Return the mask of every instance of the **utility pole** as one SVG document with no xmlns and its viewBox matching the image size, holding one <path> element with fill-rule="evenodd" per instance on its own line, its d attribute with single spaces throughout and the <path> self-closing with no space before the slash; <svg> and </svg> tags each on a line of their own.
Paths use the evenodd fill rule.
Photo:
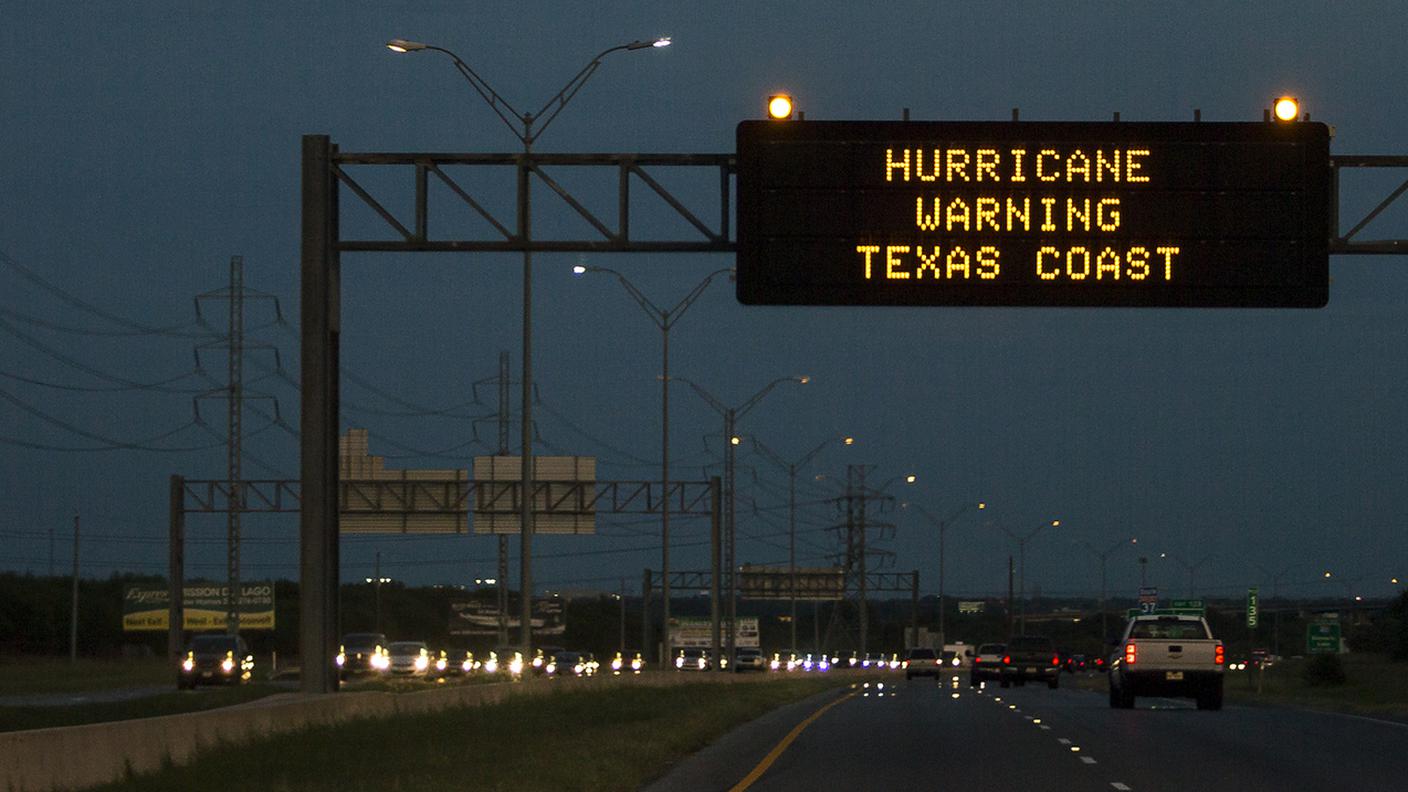
<svg viewBox="0 0 1408 792">
<path fill-rule="evenodd" d="M 375 555 L 374 578 L 375 624 L 375 632 L 382 633 L 382 618 L 381 595 L 382 576 L 380 571 L 381 551 L 376 551 Z"/>
<path fill-rule="evenodd" d="M 867 530 L 866 519 L 865 466 L 848 466 L 848 471 L 852 469 L 856 471 L 861 495 L 858 508 L 858 520 L 856 525 L 860 567 L 858 584 L 859 602 L 859 651 L 863 657 L 867 652 L 868 626 L 867 567 L 866 538 Z"/>
<path fill-rule="evenodd" d="M 509 563 L 508 534 L 500 534 L 496 537 L 498 553 L 496 598 L 497 598 L 498 641 L 500 646 L 508 644 L 509 585 L 508 581 Z M 501 351 L 499 357 L 498 396 L 498 455 L 505 456 L 509 455 L 510 410 L 509 351 Z"/>
<path fill-rule="evenodd" d="M 790 614 L 790 641 L 788 646 L 794 650 L 797 646 L 797 578 L 796 555 L 796 480 L 798 472 L 802 469 L 820 452 L 835 442 L 839 438 L 828 438 L 815 447 L 795 463 L 790 463 L 781 458 L 777 453 L 754 437 L 753 442 L 755 449 L 787 473 L 789 482 L 789 533 L 788 554 Z"/>
<path fill-rule="evenodd" d="M 79 603 L 80 547 L 80 517 L 76 512 L 73 521 L 74 526 L 72 560 L 73 565 L 72 576 L 71 618 L 70 631 L 70 664 L 76 664 L 77 654 Z"/>
<path fill-rule="evenodd" d="M 1013 607 L 1014 585 L 1014 565 L 1013 558 L 1009 553 L 1008 564 L 1008 577 L 1007 610 L 1008 634 L 1011 635 L 1013 631 Z"/>
</svg>

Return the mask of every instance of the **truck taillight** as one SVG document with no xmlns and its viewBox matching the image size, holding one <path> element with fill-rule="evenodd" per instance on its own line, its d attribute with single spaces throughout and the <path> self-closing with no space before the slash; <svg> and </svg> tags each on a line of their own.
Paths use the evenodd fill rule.
<svg viewBox="0 0 1408 792">
<path fill-rule="evenodd" d="M 1124 660 L 1126 664 L 1135 664 L 1137 657 L 1137 646 L 1133 643 L 1127 643 L 1125 649 L 1125 656 Z"/>
<path fill-rule="evenodd" d="M 1215 664 L 1222 665 L 1225 663 L 1225 648 L 1220 644 L 1215 647 Z"/>
</svg>

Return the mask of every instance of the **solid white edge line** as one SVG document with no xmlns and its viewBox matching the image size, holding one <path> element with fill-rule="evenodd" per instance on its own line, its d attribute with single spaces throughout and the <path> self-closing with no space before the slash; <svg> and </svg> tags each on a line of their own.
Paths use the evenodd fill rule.
<svg viewBox="0 0 1408 792">
<path fill-rule="evenodd" d="M 1314 714 L 1364 721 L 1381 725 L 1390 726 L 1408 729 L 1408 723 L 1387 720 L 1365 716 L 1346 713 L 1340 713 L 1324 711 L 1319 711 L 1301 710 L 1304 712 L 1310 712 Z"/>
</svg>

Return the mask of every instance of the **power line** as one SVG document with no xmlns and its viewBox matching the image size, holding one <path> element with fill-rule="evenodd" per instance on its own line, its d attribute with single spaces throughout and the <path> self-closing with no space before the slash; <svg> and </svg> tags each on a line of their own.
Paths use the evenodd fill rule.
<svg viewBox="0 0 1408 792">
<path fill-rule="evenodd" d="M 134 331 L 133 335 L 160 335 L 178 337 L 207 337 L 209 333 L 194 333 L 184 332 L 186 328 L 191 327 L 194 323 L 189 322 L 163 327 L 155 327 L 139 323 L 111 313 L 79 298 L 44 279 L 35 272 L 16 261 L 0 249 L 0 262 L 12 269 L 25 279 L 54 295 L 64 302 L 110 322 Z"/>
</svg>

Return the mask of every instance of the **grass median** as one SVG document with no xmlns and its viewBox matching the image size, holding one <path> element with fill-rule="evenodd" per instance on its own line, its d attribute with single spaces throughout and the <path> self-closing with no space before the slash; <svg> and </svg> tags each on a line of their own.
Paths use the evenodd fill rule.
<svg viewBox="0 0 1408 792">
<path fill-rule="evenodd" d="M 842 680 L 813 677 L 779 679 L 774 677 L 738 684 L 687 684 L 671 687 L 624 687 L 586 691 L 564 688 L 542 696 L 517 698 L 500 704 L 420 715 L 362 720 L 284 734 L 243 744 L 216 746 L 202 753 L 193 763 L 102 788 L 182 792 L 236 789 L 393 792 L 412 789 L 539 790 L 632 790 L 664 772 L 673 762 L 700 749 L 724 733 L 775 708 L 842 684 Z"/>
<path fill-rule="evenodd" d="M 82 658 L 71 664 L 67 658 L 43 657 L 23 657 L 0 660 L 0 696 L 32 694 L 83 692 L 120 688 L 170 684 L 174 686 L 175 674 L 172 666 L 163 659 L 105 660 Z"/>
</svg>

